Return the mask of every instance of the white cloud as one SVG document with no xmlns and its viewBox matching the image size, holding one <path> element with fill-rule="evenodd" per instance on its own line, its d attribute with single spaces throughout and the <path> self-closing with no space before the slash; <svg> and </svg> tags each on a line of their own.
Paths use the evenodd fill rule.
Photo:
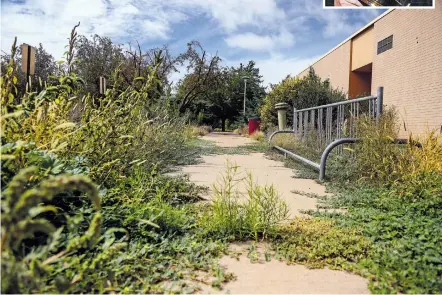
<svg viewBox="0 0 442 295">
<path fill-rule="evenodd" d="M 298 57 L 289 58 L 281 56 L 276 56 L 266 59 L 256 60 L 257 68 L 259 66 L 260 72 L 263 76 L 264 84 L 266 85 L 270 83 L 275 84 L 279 82 L 283 79 L 288 75 L 295 76 L 314 62 L 319 58 L 318 56 L 307 58 L 296 58 Z"/>
<path fill-rule="evenodd" d="M 316 56 L 307 58 L 302 58 L 294 57 L 290 58 L 279 55 L 274 55 L 267 58 L 255 59 L 256 65 L 260 70 L 260 73 L 263 77 L 265 87 L 270 84 L 274 84 L 278 83 L 288 76 L 288 75 L 295 76 L 310 65 L 314 63 L 320 56 Z M 238 66 L 238 64 L 242 62 L 244 64 L 244 60 L 226 60 L 226 64 L 230 66 Z"/>
<path fill-rule="evenodd" d="M 270 27 L 279 21 L 283 20 L 285 16 L 284 10 L 277 6 L 277 0 L 168 0 L 167 2 L 173 7 L 177 7 L 193 9 L 197 8 L 201 12 L 205 13 L 215 20 L 226 32 L 231 33 L 238 29 L 240 26 L 249 25 L 257 27 Z"/>
<path fill-rule="evenodd" d="M 218 37 L 234 50 L 239 49 L 270 53 L 270 58 L 256 61 L 261 70 L 266 83 L 276 83 L 289 74 L 295 75 L 317 58 L 300 58 L 277 55 L 281 51 L 287 52 L 296 42 L 300 43 L 319 35 L 323 38 L 339 38 L 352 33 L 379 14 L 380 10 L 349 11 L 318 9 L 323 0 L 300 0 L 292 1 L 270 0 L 94 0 L 25 0 L 25 4 L 2 1 L 1 24 L 2 50 L 8 51 L 14 36 L 19 36 L 19 44 L 25 42 L 35 46 L 41 43 L 57 59 L 61 57 L 72 27 L 82 21 L 77 33 L 86 35 L 97 34 L 113 38 L 116 42 L 156 40 L 163 42 L 170 39 L 175 27 L 190 19 L 197 20 L 201 26 L 191 28 L 200 33 L 193 35 L 202 38 Z M 183 73 L 176 73 L 171 79 L 175 81 L 182 77 Z M 201 25 L 204 20 L 210 20 L 206 25 Z M 222 51 L 222 44 L 214 44 L 219 46 Z"/>
<path fill-rule="evenodd" d="M 151 38 L 168 39 L 168 33 L 170 29 L 167 24 L 162 22 L 150 20 L 143 20 L 142 23 L 142 27 L 143 31 L 150 35 L 147 37 Z"/>
<path fill-rule="evenodd" d="M 153 40 L 165 40 L 169 38 L 173 25 L 187 19 L 186 15 L 173 9 L 167 9 L 160 3 L 150 0 L 137 1 L 121 0 L 70 0 L 66 1 L 50 0 L 39 1 L 35 0 L 28 0 L 23 4 L 2 2 L 1 22 L 2 28 L 2 50 L 8 51 L 15 35 L 19 37 L 18 43 L 27 43 L 36 46 L 40 43 L 57 59 L 61 58 L 68 37 L 72 28 L 80 21 L 81 25 L 77 30 L 79 34 L 89 35 L 96 34 L 118 39 L 130 40 L 141 39 L 140 41 Z"/>
<path fill-rule="evenodd" d="M 210 10 L 213 17 L 218 20 L 223 27 L 228 31 L 233 31 L 242 25 L 267 26 L 272 24 L 279 20 L 284 19 L 285 15 L 284 11 L 278 7 L 275 0 L 262 0 L 258 1 L 254 0 L 227 0 L 225 1 L 213 0 L 206 1 L 210 7 Z"/>
<path fill-rule="evenodd" d="M 295 40 L 294 36 L 287 30 L 283 29 L 278 35 L 259 35 L 250 32 L 237 34 L 227 37 L 225 40 L 228 46 L 233 47 L 255 51 L 268 51 L 273 50 L 277 48 L 286 48 L 291 46 L 294 44 Z"/>
<path fill-rule="evenodd" d="M 259 51 L 263 50 L 267 50 L 273 47 L 272 40 L 271 36 L 260 36 L 256 34 L 248 32 L 250 33 L 237 34 L 229 37 L 225 39 L 226 43 L 231 47 L 235 47 L 243 49 L 255 50 Z"/>
</svg>

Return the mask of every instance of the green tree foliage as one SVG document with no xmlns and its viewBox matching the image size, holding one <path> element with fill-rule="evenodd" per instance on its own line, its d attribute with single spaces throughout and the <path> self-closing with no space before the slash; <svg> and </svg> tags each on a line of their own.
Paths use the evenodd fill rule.
<svg viewBox="0 0 442 295">
<path fill-rule="evenodd" d="M 247 76 L 246 95 L 246 118 L 255 116 L 259 116 L 259 109 L 266 94 L 265 89 L 263 86 L 263 80 L 260 74 L 259 68 L 256 67 L 256 63 L 252 60 L 245 65 L 240 64 L 239 68 L 233 69 L 234 72 L 236 72 L 236 77 L 241 79 L 241 81 L 236 81 L 235 88 L 235 92 L 237 96 L 239 92 L 243 97 L 244 83 L 243 78 Z"/>
<path fill-rule="evenodd" d="M 212 90 L 206 93 L 202 99 L 198 101 L 196 106 L 200 113 L 205 113 L 206 122 L 210 122 L 212 125 L 216 125 L 217 121 L 221 120 L 222 131 L 225 131 L 226 125 L 226 120 L 232 120 L 238 116 L 242 105 L 242 100 L 239 96 L 235 95 L 234 88 L 236 78 L 233 72 L 226 68 L 220 70 L 220 72 L 217 76 L 218 78 Z"/>
<path fill-rule="evenodd" d="M 78 61 L 76 64 L 76 70 L 81 77 L 86 81 L 86 91 L 93 94 L 99 94 L 99 76 L 109 77 L 125 60 L 125 58 L 122 47 L 114 44 L 109 38 L 95 35 L 89 39 L 84 36 L 79 36 L 76 46 L 77 51 L 76 56 Z"/>
<path fill-rule="evenodd" d="M 260 110 L 263 127 L 267 128 L 273 126 L 277 120 L 277 112 L 275 109 L 275 104 L 284 102 L 288 104 L 291 110 L 295 107 L 295 108 L 299 109 L 322 105 L 339 101 L 344 100 L 346 97 L 345 93 L 337 89 L 333 89 L 330 85 L 328 80 L 322 81 L 320 77 L 315 74 L 313 68 L 310 68 L 309 74 L 302 78 L 292 77 L 288 76 L 278 84 L 271 86 L 271 90 L 264 99 L 263 105 Z M 288 124 L 292 124 L 292 116 L 288 114 Z"/>
<path fill-rule="evenodd" d="M 118 69 L 122 79 L 123 87 L 127 86 L 131 86 L 136 77 L 144 76 L 148 74 L 153 66 L 158 65 L 155 74 L 156 78 L 162 83 L 157 83 L 157 87 L 151 90 L 150 96 L 155 99 L 164 94 L 167 88 L 170 84 L 168 77 L 172 72 L 176 71 L 176 66 L 180 63 L 176 57 L 172 57 L 167 46 L 160 48 L 154 48 L 144 51 L 138 42 L 134 49 L 130 43 L 126 51 L 121 45 L 113 43 L 110 38 L 95 35 L 90 38 L 80 35 L 75 45 L 77 62 L 76 65 L 76 70 L 81 77 L 86 81 L 86 92 L 97 95 L 99 92 L 99 77 L 104 75 L 108 80 L 108 84 L 112 85 L 115 81 L 112 80 L 114 72 Z M 162 62 L 158 63 L 158 55 L 162 55 Z"/>
<path fill-rule="evenodd" d="M 190 89 L 194 91 L 189 101 L 185 102 L 187 109 L 196 120 L 199 116 L 204 118 L 203 123 L 210 124 L 215 127 L 221 126 L 222 130 L 225 130 L 227 119 L 231 122 L 238 120 L 242 121 L 243 114 L 244 92 L 244 77 L 248 77 L 246 92 L 246 117 L 256 116 L 262 99 L 266 93 L 262 85 L 262 77 L 259 73 L 254 61 L 250 61 L 245 67 L 241 63 L 239 67 L 222 67 L 215 60 L 209 74 L 210 65 L 206 66 L 207 72 L 207 77 L 203 77 L 194 71 L 186 75 L 178 85 L 177 99 L 181 101 L 183 93 Z"/>
<path fill-rule="evenodd" d="M 213 89 L 213 85 L 216 83 L 221 72 L 220 69 L 220 63 L 221 59 L 216 55 L 212 56 L 205 50 L 199 42 L 195 40 L 187 44 L 188 48 L 186 52 L 180 55 L 179 60 L 183 63 L 187 63 L 187 75 L 177 83 L 177 88 L 176 99 L 179 110 L 183 112 L 190 109 L 195 101 L 199 100 Z"/>
</svg>

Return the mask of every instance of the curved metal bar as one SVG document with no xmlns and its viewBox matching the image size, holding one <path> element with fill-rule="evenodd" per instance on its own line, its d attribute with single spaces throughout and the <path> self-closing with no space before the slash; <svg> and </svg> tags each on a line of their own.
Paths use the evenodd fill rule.
<svg viewBox="0 0 442 295">
<path fill-rule="evenodd" d="M 361 139 L 353 138 L 342 138 L 334 141 L 327 146 L 322 154 L 319 167 L 319 181 L 323 181 L 325 177 L 326 167 L 326 163 L 328 156 L 333 149 L 338 146 L 342 144 L 349 143 L 354 143 L 360 140 Z"/>
<path fill-rule="evenodd" d="M 276 131 L 271 134 L 269 138 L 269 143 L 275 135 L 281 133 L 296 133 L 292 130 L 284 130 L 280 131 Z"/>
<path fill-rule="evenodd" d="M 273 146 L 278 150 L 307 164 L 314 168 L 319 170 L 319 181 L 323 181 L 325 177 L 326 169 L 326 165 L 327 159 L 331 151 L 336 147 L 343 144 L 350 143 L 355 143 L 362 140 L 357 138 L 342 138 L 334 141 L 327 146 L 322 154 L 319 166 L 317 163 L 316 163 L 298 155 L 292 152 L 278 146 Z M 275 135 L 281 133 L 295 133 L 291 130 L 284 130 L 282 131 L 277 131 L 271 134 L 269 138 L 269 143 Z M 405 139 L 396 139 L 393 144 L 407 144 L 409 140 Z M 420 149 L 422 146 L 422 144 L 418 142 L 413 142 L 412 144 Z"/>
<path fill-rule="evenodd" d="M 317 170 L 321 169 L 320 168 L 320 165 L 316 163 L 298 155 L 292 152 L 278 146 L 274 146 L 274 148 L 285 153 L 286 154 L 306 164 L 311 166 Z"/>
</svg>

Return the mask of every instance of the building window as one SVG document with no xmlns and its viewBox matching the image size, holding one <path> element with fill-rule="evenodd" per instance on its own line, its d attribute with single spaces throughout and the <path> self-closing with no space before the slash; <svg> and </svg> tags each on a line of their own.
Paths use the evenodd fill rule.
<svg viewBox="0 0 442 295">
<path fill-rule="evenodd" d="M 378 42 L 377 53 L 378 54 L 380 54 L 387 50 L 391 49 L 393 45 L 393 35 L 390 36 Z"/>
</svg>

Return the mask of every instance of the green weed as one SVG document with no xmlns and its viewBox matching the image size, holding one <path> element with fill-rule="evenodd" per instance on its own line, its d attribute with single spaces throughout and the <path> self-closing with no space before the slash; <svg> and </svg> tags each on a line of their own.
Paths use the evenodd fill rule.
<svg viewBox="0 0 442 295">
<path fill-rule="evenodd" d="M 363 236 L 361 229 L 355 228 L 341 228 L 336 226 L 334 221 L 317 219 L 296 218 L 288 225 L 283 226 L 276 231 L 272 237 L 273 243 L 279 255 L 285 258 L 286 262 L 304 264 L 311 268 L 321 268 L 325 266 L 338 269 L 346 269 L 351 270 L 355 268 L 355 263 L 365 258 L 371 248 L 371 241 Z"/>
<path fill-rule="evenodd" d="M 261 187 L 254 182 L 251 173 L 245 178 L 239 177 L 238 167 L 228 162 L 226 172 L 219 182 L 219 185 L 214 185 L 214 197 L 213 204 L 203 214 L 200 221 L 201 226 L 211 235 L 242 240 L 249 239 L 253 239 L 257 240 L 261 237 L 265 237 L 272 233 L 281 222 L 285 221 L 288 217 L 288 208 L 285 202 L 281 200 L 274 187 L 270 186 Z M 246 193 L 240 192 L 238 187 L 241 182 L 246 186 Z"/>
<path fill-rule="evenodd" d="M 167 281 L 184 282 L 192 280 L 192 272 L 199 271 L 214 275 L 218 257 L 226 250 L 224 241 L 209 238 L 196 229 L 199 208 L 192 204 L 199 200 L 200 188 L 189 183 L 187 178 L 172 178 L 161 174 L 171 167 L 186 161 L 194 151 L 185 131 L 187 118 L 179 115 L 166 104 L 151 97 L 158 84 L 156 72 L 162 58 L 155 56 L 156 64 L 143 71 L 144 76 L 125 82 L 121 68 L 117 69 L 109 79 L 111 85 L 105 95 L 93 96 L 84 92 L 81 79 L 76 76 L 73 57 L 76 33 L 73 29 L 66 63 L 59 66 L 67 69 L 66 73 L 50 81 L 37 93 L 28 93 L 23 97 L 15 97 L 16 67 L 13 54 L 10 63 L 2 77 L 1 141 L 2 227 L 2 293 L 160 293 L 168 291 Z M 184 283 L 180 284 L 181 290 L 192 290 Z M 223 275 L 223 282 L 231 277 Z"/>
</svg>

